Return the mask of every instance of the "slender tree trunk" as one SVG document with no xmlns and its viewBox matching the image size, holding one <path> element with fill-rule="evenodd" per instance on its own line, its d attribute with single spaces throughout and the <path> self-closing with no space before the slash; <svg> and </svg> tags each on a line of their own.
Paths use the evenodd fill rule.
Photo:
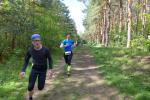
<svg viewBox="0 0 150 100">
<path fill-rule="evenodd" d="M 147 5 L 146 7 L 147 3 L 147 0 L 143 0 L 142 5 L 143 5 L 142 10 L 142 34 L 144 35 L 145 26 L 146 22 L 146 17 L 143 15 L 146 13 Z"/>
<path fill-rule="evenodd" d="M 101 25 L 100 24 L 101 22 L 99 20 L 98 27 L 99 28 L 98 35 L 98 43 L 102 43 L 100 42 L 101 38 Z"/>
<path fill-rule="evenodd" d="M 8 40 L 8 34 L 9 33 L 5 32 L 5 39 Z"/>
<path fill-rule="evenodd" d="M 107 3 L 106 8 L 107 6 L 106 11 L 106 31 L 105 36 L 106 34 L 105 38 L 106 36 L 105 47 L 109 46 L 108 45 L 108 41 L 109 41 L 108 35 L 110 30 L 110 14 L 111 4 L 111 0 L 107 0 L 106 5 Z"/>
<path fill-rule="evenodd" d="M 16 45 L 16 34 L 12 34 L 12 40 L 11 45 L 12 49 L 15 49 Z"/>
<path fill-rule="evenodd" d="M 107 5 L 106 3 L 104 10 L 105 8 L 104 13 L 104 45 L 106 48 L 106 42 L 107 30 Z"/>
<path fill-rule="evenodd" d="M 139 15 L 140 11 L 139 13 L 139 7 L 136 12 L 136 18 L 137 16 L 136 21 L 136 33 L 138 36 L 138 32 L 139 22 Z M 140 5 L 140 0 L 138 0 L 138 5 Z"/>
<path fill-rule="evenodd" d="M 112 21 L 110 28 L 111 30 L 115 28 L 114 25 L 115 27 L 115 14 L 113 14 L 113 17 L 111 23 Z"/>
<path fill-rule="evenodd" d="M 119 10 L 120 14 L 120 18 L 119 29 L 119 34 L 122 30 L 123 24 L 122 25 L 123 21 L 123 2 L 124 1 L 120 0 L 120 12 Z"/>
<path fill-rule="evenodd" d="M 105 41 L 105 18 L 106 14 L 105 16 L 106 12 L 104 8 L 103 10 L 103 14 L 102 25 L 101 31 L 102 37 L 102 44 L 104 47 Z"/>
<path fill-rule="evenodd" d="M 132 0 L 128 0 L 128 27 L 127 40 L 127 48 L 131 47 L 130 46 L 131 36 L 131 24 L 132 20 L 131 22 L 132 13 L 131 10 Z"/>
<path fill-rule="evenodd" d="M 104 13 L 104 25 L 103 34 L 103 38 L 104 46 L 106 46 L 106 40 L 107 28 L 107 14 L 106 16 L 107 12 L 107 10 L 106 12 L 107 8 L 105 4 Z"/>
<path fill-rule="evenodd" d="M 104 22 L 103 35 L 102 43 L 104 43 L 104 46 L 107 47 L 108 45 L 108 35 L 110 27 L 110 0 L 106 0 L 105 6 L 104 9 Z"/>
<path fill-rule="evenodd" d="M 127 30 L 128 22 L 128 8 L 129 10 L 128 5 L 128 1 L 126 0 L 126 4 L 125 15 L 125 21 L 124 25 L 125 23 L 124 27 L 125 25 L 125 30 Z"/>
</svg>

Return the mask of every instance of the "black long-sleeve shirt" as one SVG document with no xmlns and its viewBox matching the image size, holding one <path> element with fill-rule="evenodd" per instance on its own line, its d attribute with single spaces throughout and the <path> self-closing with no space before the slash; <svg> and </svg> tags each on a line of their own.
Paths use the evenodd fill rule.
<svg viewBox="0 0 150 100">
<path fill-rule="evenodd" d="M 49 51 L 47 47 L 43 46 L 42 47 L 40 50 L 37 50 L 32 47 L 29 48 L 27 52 L 25 57 L 24 62 L 22 69 L 22 70 L 24 73 L 28 65 L 29 61 L 29 60 L 32 56 L 33 63 L 33 67 L 32 68 L 39 71 L 46 71 L 48 66 L 48 61 L 49 63 L 49 69 L 52 69 L 53 62 Z"/>
</svg>

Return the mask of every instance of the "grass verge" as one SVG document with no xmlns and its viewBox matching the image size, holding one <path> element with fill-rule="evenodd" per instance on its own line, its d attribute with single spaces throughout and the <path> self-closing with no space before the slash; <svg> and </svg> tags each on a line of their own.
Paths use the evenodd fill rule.
<svg viewBox="0 0 150 100">
<path fill-rule="evenodd" d="M 115 48 L 108 48 L 92 47 L 91 50 L 96 59 L 96 61 L 99 67 L 99 73 L 104 76 L 107 81 L 108 85 L 112 85 L 118 88 L 122 94 L 127 96 L 131 96 L 136 100 L 150 100 L 150 76 L 149 78 L 150 72 L 150 68 L 149 63 L 150 65 L 149 57 L 146 56 L 150 54 L 148 52 L 144 52 L 140 50 L 127 49 Z"/>
</svg>

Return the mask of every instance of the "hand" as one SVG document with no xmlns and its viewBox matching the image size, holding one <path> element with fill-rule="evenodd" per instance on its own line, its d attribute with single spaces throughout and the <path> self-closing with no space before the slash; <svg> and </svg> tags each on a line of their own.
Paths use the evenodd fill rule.
<svg viewBox="0 0 150 100">
<path fill-rule="evenodd" d="M 71 45 L 64 45 L 64 47 L 69 47 Z"/>
<path fill-rule="evenodd" d="M 74 43 L 73 47 L 77 47 L 78 44 L 76 43 Z"/>
<path fill-rule="evenodd" d="M 53 73 L 52 69 L 49 69 L 48 72 L 48 77 L 51 79 L 53 75 Z"/>
<path fill-rule="evenodd" d="M 21 79 L 25 77 L 25 72 L 21 72 L 20 75 L 20 77 Z"/>
<path fill-rule="evenodd" d="M 79 43 L 75 43 L 75 48 L 78 44 Z"/>
<path fill-rule="evenodd" d="M 76 47 L 78 45 L 78 41 L 76 41 L 75 43 Z"/>
</svg>

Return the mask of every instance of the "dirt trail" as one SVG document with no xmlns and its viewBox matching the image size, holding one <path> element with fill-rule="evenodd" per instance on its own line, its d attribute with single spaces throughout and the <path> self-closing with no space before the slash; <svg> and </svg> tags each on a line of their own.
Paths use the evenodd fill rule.
<svg viewBox="0 0 150 100">
<path fill-rule="evenodd" d="M 35 95 L 34 96 L 34 100 L 129 100 L 129 99 L 119 95 L 119 93 L 116 88 L 111 87 L 107 85 L 106 85 L 105 81 L 101 75 L 98 72 L 97 68 L 98 68 L 95 63 L 93 56 L 90 55 L 88 50 L 85 48 L 81 48 L 81 50 L 76 53 L 73 58 L 72 63 L 73 68 L 72 69 L 72 74 L 69 78 L 63 74 L 63 69 L 64 63 L 63 59 L 59 62 L 55 70 L 55 74 L 53 79 L 51 80 L 47 80 L 45 89 L 41 92 L 36 91 Z"/>
</svg>

